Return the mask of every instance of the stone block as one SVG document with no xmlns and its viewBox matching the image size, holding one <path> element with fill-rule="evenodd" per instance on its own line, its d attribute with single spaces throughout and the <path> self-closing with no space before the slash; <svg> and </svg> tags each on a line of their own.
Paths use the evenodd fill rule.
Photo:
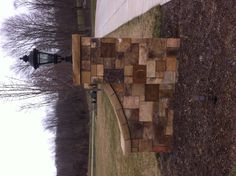
<svg viewBox="0 0 236 176">
<path fill-rule="evenodd" d="M 124 75 L 127 76 L 132 76 L 133 74 L 133 66 L 131 65 L 128 65 L 124 66 Z"/>
<path fill-rule="evenodd" d="M 132 94 L 132 84 L 124 84 L 124 95 L 127 96 L 131 96 Z"/>
<path fill-rule="evenodd" d="M 125 65 L 138 65 L 139 59 L 139 48 L 138 44 L 132 44 L 131 46 L 131 50 L 124 53 L 125 61 Z"/>
<path fill-rule="evenodd" d="M 82 58 L 82 60 L 90 60 L 91 51 L 90 50 L 90 46 L 82 46 L 81 54 Z"/>
<path fill-rule="evenodd" d="M 166 60 L 166 70 L 169 71 L 175 71 L 176 73 L 177 69 L 177 61 L 176 57 L 167 57 Z"/>
<path fill-rule="evenodd" d="M 124 109 L 124 112 L 126 116 L 128 121 L 139 121 L 139 109 Z"/>
<path fill-rule="evenodd" d="M 130 50 L 131 44 L 131 39 L 129 38 L 119 38 L 117 41 L 116 47 L 118 47 L 115 49 L 119 52 L 125 52 L 129 50 Z"/>
<path fill-rule="evenodd" d="M 98 48 L 102 45 L 101 44 L 100 38 L 91 38 L 91 48 Z"/>
<path fill-rule="evenodd" d="M 173 125 L 174 111 L 169 109 L 168 112 L 167 119 L 167 123 L 165 133 L 165 135 L 173 135 Z"/>
<path fill-rule="evenodd" d="M 97 76 L 97 65 L 92 64 L 91 67 L 91 76 Z"/>
<path fill-rule="evenodd" d="M 168 84 L 172 84 L 176 83 L 176 72 L 171 71 L 168 71 L 164 72 L 164 74 L 163 83 Z"/>
<path fill-rule="evenodd" d="M 173 84 L 160 84 L 159 88 L 161 89 L 159 90 L 166 90 L 166 89 L 170 90 L 174 90 L 175 89 L 175 85 Z"/>
<path fill-rule="evenodd" d="M 100 52 L 100 48 L 91 48 L 91 63 L 94 64 L 103 64 L 103 58 L 99 56 L 101 55 Z"/>
<path fill-rule="evenodd" d="M 132 84 L 133 82 L 133 77 L 129 76 L 125 76 L 124 81 L 125 84 Z"/>
<path fill-rule="evenodd" d="M 147 63 L 147 77 L 152 77 L 150 78 L 155 77 L 156 77 L 156 61 L 154 60 L 148 60 Z"/>
<path fill-rule="evenodd" d="M 145 101 L 145 95 L 141 95 L 143 96 L 140 96 L 140 101 Z"/>
<path fill-rule="evenodd" d="M 90 46 L 91 44 L 91 37 L 81 37 L 81 40 L 82 46 Z"/>
<path fill-rule="evenodd" d="M 98 84 L 103 83 L 103 77 L 99 76 L 91 76 L 91 83 L 94 84 Z"/>
<path fill-rule="evenodd" d="M 168 38 L 167 41 L 167 47 L 171 47 L 176 48 L 174 47 L 179 48 L 180 46 L 180 39 L 174 38 Z"/>
<path fill-rule="evenodd" d="M 167 110 L 169 103 L 169 99 L 165 98 L 163 98 L 159 100 L 159 116 L 162 117 L 166 117 L 167 115 Z"/>
<path fill-rule="evenodd" d="M 138 109 L 139 108 L 140 100 L 139 102 L 139 97 L 137 96 L 124 96 L 123 103 L 123 108 L 132 109 Z"/>
<path fill-rule="evenodd" d="M 139 60 L 138 64 L 141 65 L 146 65 L 148 57 L 148 47 L 146 43 L 140 43 L 139 46 Z"/>
<path fill-rule="evenodd" d="M 133 81 L 134 83 L 138 83 L 145 84 L 146 82 L 146 66 L 144 65 L 134 65 L 133 68 Z"/>
<path fill-rule="evenodd" d="M 154 131 L 155 131 L 153 143 L 155 146 L 158 145 L 162 144 L 162 146 L 165 142 L 165 136 L 164 132 L 165 134 L 166 121 L 166 117 L 158 117 L 158 123 L 155 123 L 154 126 Z"/>
<path fill-rule="evenodd" d="M 142 139 L 143 135 L 143 123 L 138 121 L 128 121 L 130 132 L 131 139 Z"/>
<path fill-rule="evenodd" d="M 116 43 L 117 39 L 116 38 L 112 38 L 106 37 L 108 38 L 101 38 L 101 42 L 104 43 L 112 44 Z"/>
<path fill-rule="evenodd" d="M 149 40 L 148 44 L 149 50 L 148 57 L 151 58 L 161 58 L 165 57 L 166 53 L 166 39 L 157 38 L 153 38 L 151 39 L 147 39 Z"/>
<path fill-rule="evenodd" d="M 156 71 L 158 72 L 162 72 L 166 71 L 166 62 L 163 60 L 157 60 L 156 63 Z"/>
<path fill-rule="evenodd" d="M 179 48 L 173 47 L 168 47 L 166 52 L 166 56 L 169 57 L 176 57 L 178 54 Z"/>
<path fill-rule="evenodd" d="M 108 83 L 124 83 L 124 69 L 104 69 L 104 81 Z"/>
<path fill-rule="evenodd" d="M 165 132 L 165 136 L 166 135 L 170 136 L 173 135 L 173 126 L 166 126 Z"/>
<path fill-rule="evenodd" d="M 123 102 L 124 93 L 118 93 L 117 95 L 120 102 Z"/>
<path fill-rule="evenodd" d="M 118 69 L 123 69 L 124 67 L 124 59 L 116 59 L 115 62 L 115 68 Z"/>
<path fill-rule="evenodd" d="M 117 59 L 121 60 L 122 58 L 123 62 L 125 57 L 124 52 L 116 52 L 116 59 Z"/>
<path fill-rule="evenodd" d="M 146 122 L 142 125 L 144 125 L 143 132 L 143 139 L 153 139 L 154 138 L 154 134 L 153 123 L 151 122 Z"/>
<path fill-rule="evenodd" d="M 154 78 L 147 78 L 146 83 L 147 84 L 161 84 L 163 82 L 163 78 L 159 78 L 158 77 Z"/>
<path fill-rule="evenodd" d="M 85 83 L 90 84 L 91 82 L 91 72 L 87 71 L 82 71 L 82 83 Z"/>
<path fill-rule="evenodd" d="M 83 88 L 86 89 L 91 89 L 91 87 L 89 83 L 83 83 Z"/>
<path fill-rule="evenodd" d="M 82 60 L 82 71 L 90 71 L 91 70 L 90 65 L 90 60 Z"/>
<path fill-rule="evenodd" d="M 156 77 L 162 79 L 164 78 L 164 72 L 156 72 Z"/>
<path fill-rule="evenodd" d="M 158 101 L 159 99 L 159 85 L 157 84 L 146 84 L 145 87 L 145 101 Z"/>
<path fill-rule="evenodd" d="M 97 67 L 97 75 L 100 76 L 104 76 L 104 66 L 102 64 L 98 64 Z"/>
<path fill-rule="evenodd" d="M 115 69 L 115 58 L 103 58 L 103 64 L 105 69 Z"/>
<path fill-rule="evenodd" d="M 159 97 L 162 98 L 171 98 L 173 95 L 173 90 L 171 89 L 163 89 L 159 90 Z"/>
<path fill-rule="evenodd" d="M 132 96 L 144 96 L 145 94 L 145 85 L 143 84 L 132 84 Z"/>
<path fill-rule="evenodd" d="M 112 85 L 112 86 L 115 92 L 118 93 L 123 93 L 124 91 L 124 85 L 123 84 L 115 83 L 113 84 Z"/>
<path fill-rule="evenodd" d="M 153 102 L 140 102 L 139 116 L 139 120 L 145 122 L 151 122 L 153 120 L 154 104 Z"/>
<path fill-rule="evenodd" d="M 101 57 L 106 58 L 112 58 L 116 57 L 115 43 L 103 43 L 102 41 L 101 46 Z"/>
<path fill-rule="evenodd" d="M 140 139 L 139 142 L 139 151 L 142 152 L 151 152 L 152 150 L 152 140 L 148 139 Z"/>
</svg>

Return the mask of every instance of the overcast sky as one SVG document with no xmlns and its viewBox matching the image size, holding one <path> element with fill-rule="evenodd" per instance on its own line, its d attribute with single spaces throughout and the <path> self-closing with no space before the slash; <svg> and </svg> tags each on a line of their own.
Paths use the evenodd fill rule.
<svg viewBox="0 0 236 176">
<path fill-rule="evenodd" d="M 7 102 L 0 100 L 0 176 L 56 176 L 56 169 L 54 165 L 54 160 L 52 151 L 53 145 L 53 135 L 43 130 L 42 123 L 42 118 L 46 116 L 45 111 L 42 107 L 37 109 L 26 111 L 19 111 L 18 105 L 23 102 Z M 0 47 L 0 82 L 7 81 L 7 77 L 13 76 L 13 74 L 10 70 L 10 66 L 13 62 L 12 58 L 7 57 Z M 0 27 L 3 20 L 9 16 L 19 13 L 14 9 L 13 4 L 13 0 L 0 0 Z M 0 41 L 2 41 L 2 37 L 0 35 Z"/>
</svg>

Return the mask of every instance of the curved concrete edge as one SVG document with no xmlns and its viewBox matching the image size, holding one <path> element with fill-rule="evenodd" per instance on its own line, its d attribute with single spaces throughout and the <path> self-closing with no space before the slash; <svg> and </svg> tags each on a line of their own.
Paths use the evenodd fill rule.
<svg viewBox="0 0 236 176">
<path fill-rule="evenodd" d="M 111 84 L 103 84 L 101 87 L 104 92 L 105 92 L 109 99 L 109 100 L 111 103 L 115 113 L 119 128 L 120 132 L 121 147 L 124 155 L 131 153 L 131 140 L 130 133 L 127 120 L 126 119 L 125 114 L 124 114 L 122 106 L 116 94 L 110 85 Z"/>
</svg>

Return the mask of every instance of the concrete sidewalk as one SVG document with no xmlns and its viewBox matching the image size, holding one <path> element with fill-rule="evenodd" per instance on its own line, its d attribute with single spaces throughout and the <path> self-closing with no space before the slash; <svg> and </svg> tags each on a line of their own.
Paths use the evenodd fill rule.
<svg viewBox="0 0 236 176">
<path fill-rule="evenodd" d="M 162 5 L 170 1 L 171 0 L 97 0 L 96 18 L 95 23 L 95 36 L 98 37 L 102 37 L 110 33 L 123 24 L 129 21 L 135 17 L 140 15 L 146 12 L 153 7 L 157 5 Z"/>
</svg>

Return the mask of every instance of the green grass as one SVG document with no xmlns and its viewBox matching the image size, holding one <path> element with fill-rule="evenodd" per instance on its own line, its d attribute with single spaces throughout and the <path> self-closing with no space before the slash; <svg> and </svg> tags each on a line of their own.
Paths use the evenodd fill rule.
<svg viewBox="0 0 236 176">
<path fill-rule="evenodd" d="M 100 110 L 104 109 L 104 112 L 97 117 L 96 124 L 96 134 L 95 138 L 96 154 L 96 176 L 144 176 L 148 175 L 153 176 L 160 176 L 160 171 L 158 168 L 158 161 L 157 161 L 154 153 L 142 152 L 144 153 L 133 153 L 127 156 L 124 156 L 120 145 L 120 134 L 115 114 L 108 98 L 104 93 L 101 97 L 102 99 L 102 103 L 103 107 L 100 107 Z"/>
</svg>

